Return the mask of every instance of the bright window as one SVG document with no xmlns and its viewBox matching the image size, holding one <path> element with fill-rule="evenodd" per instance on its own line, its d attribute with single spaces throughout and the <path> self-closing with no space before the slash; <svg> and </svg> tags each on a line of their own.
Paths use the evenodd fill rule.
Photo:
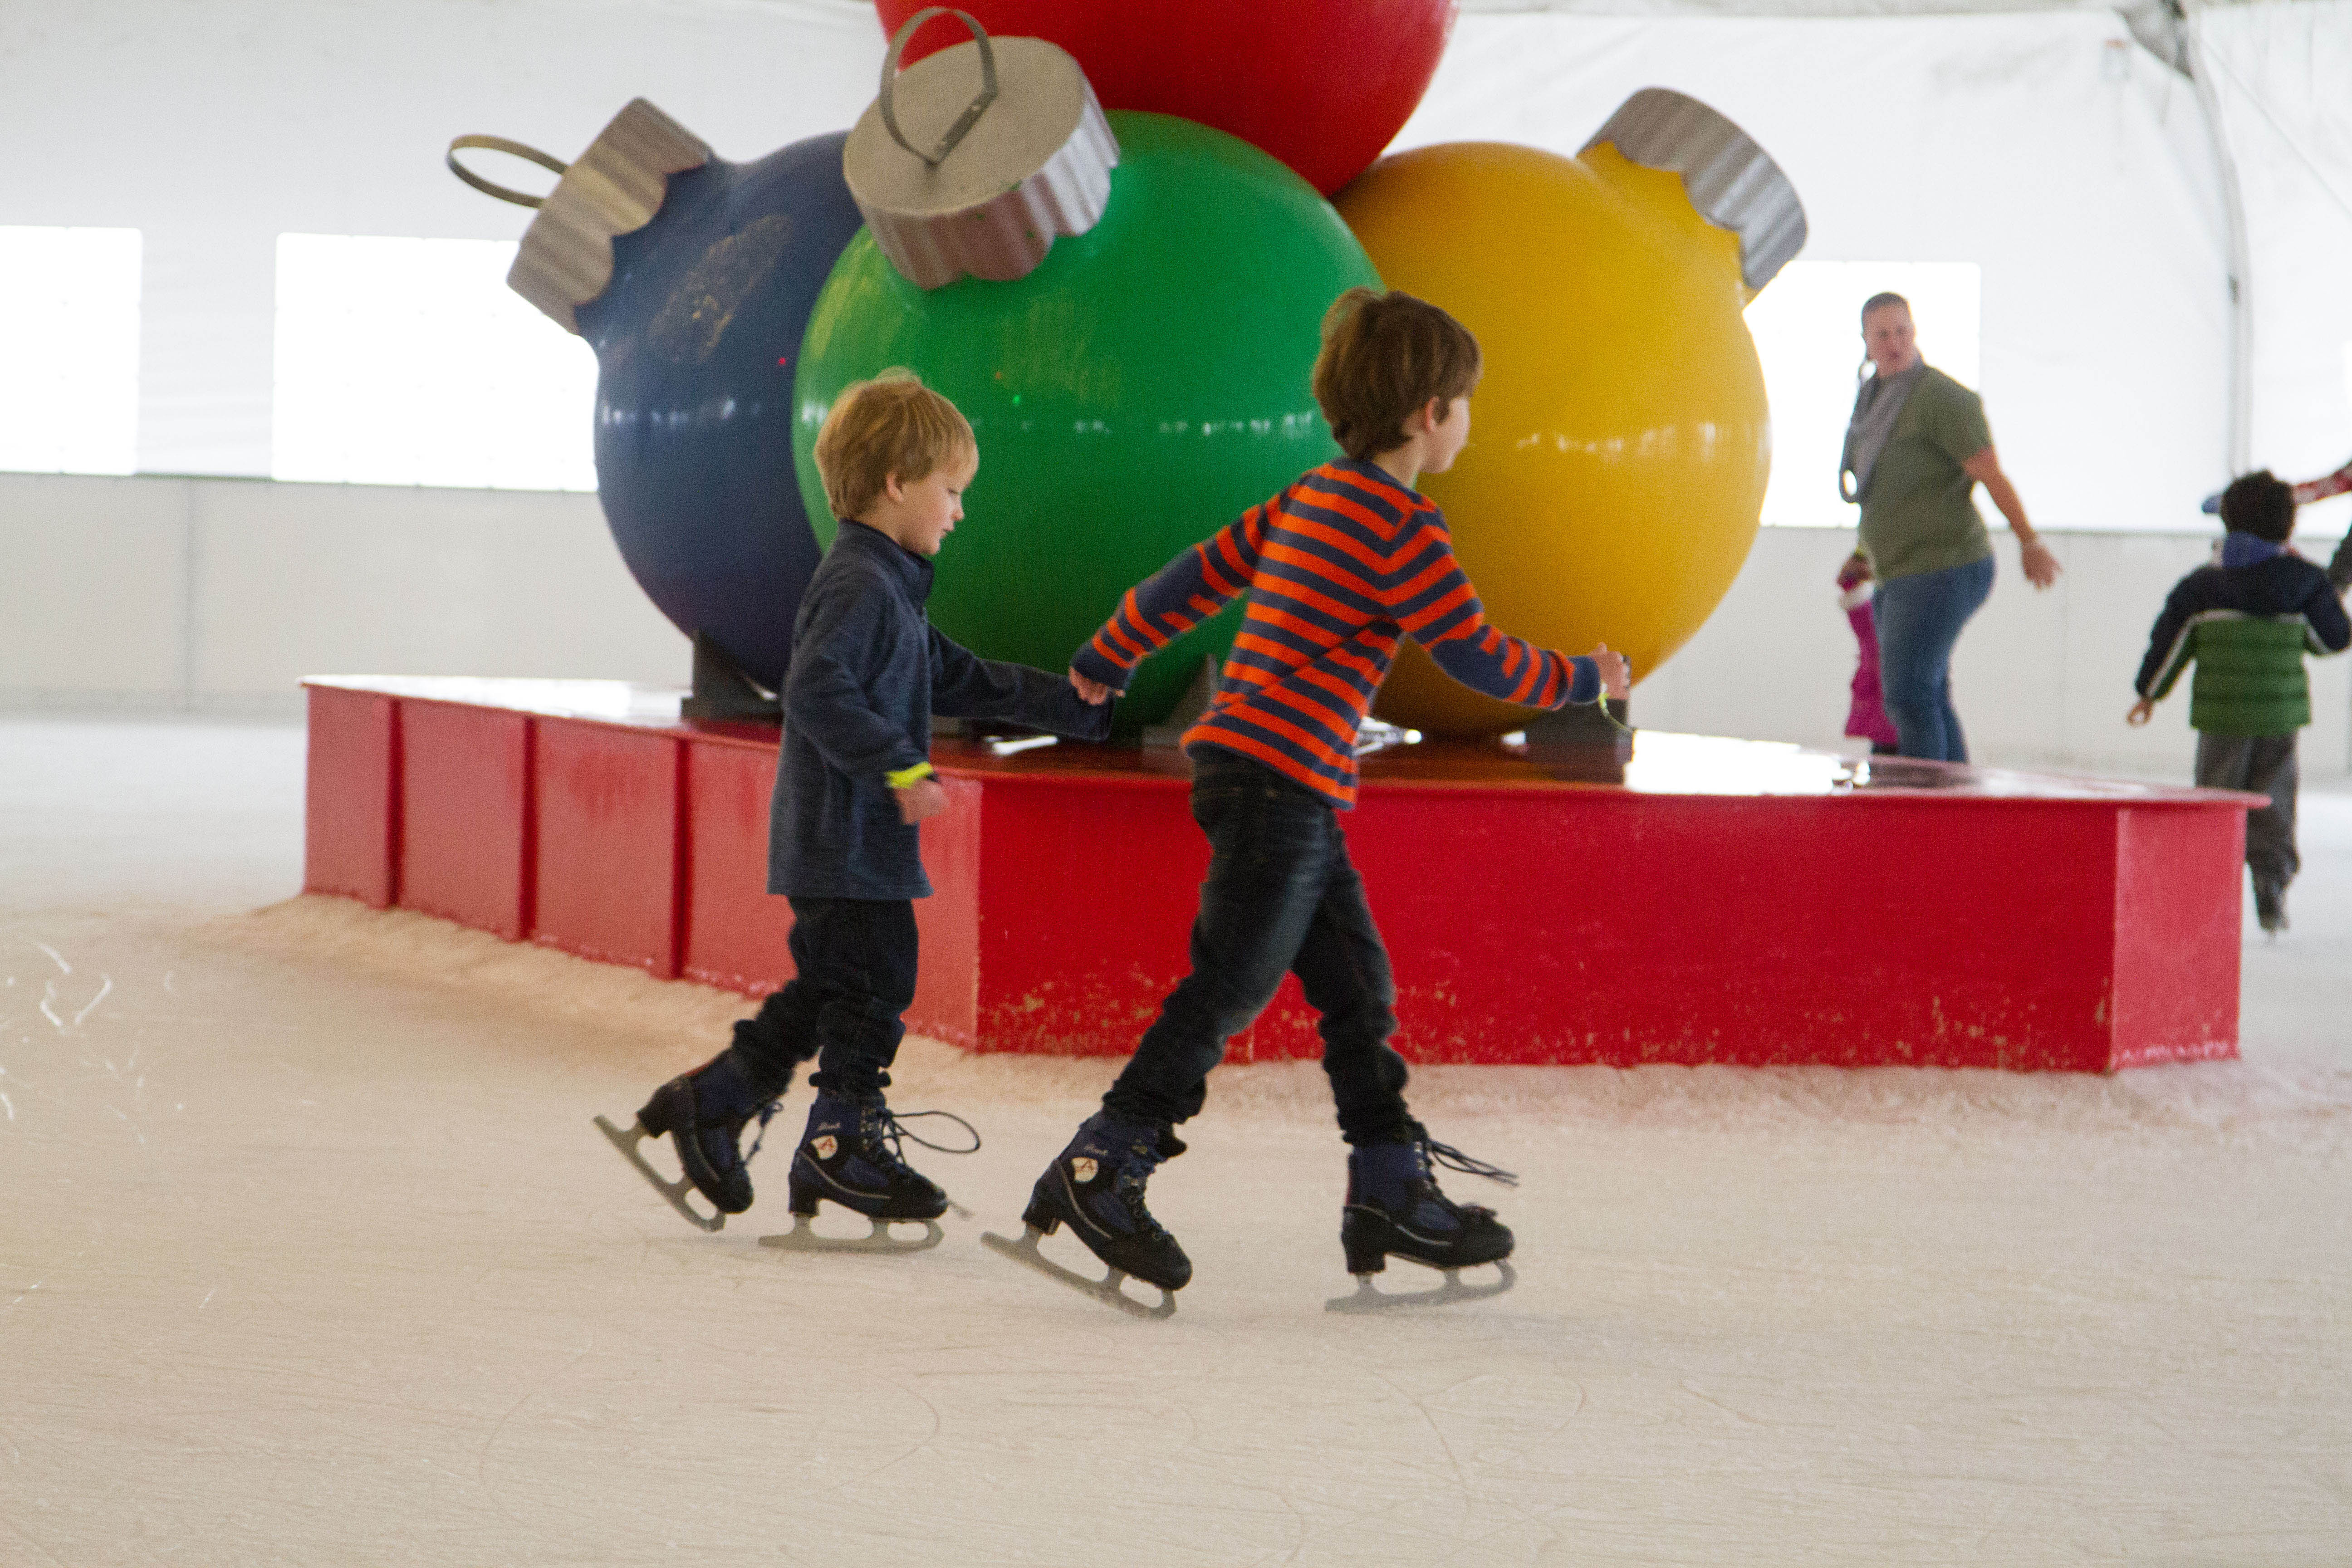
<svg viewBox="0 0 2352 1568">
<path fill-rule="evenodd" d="M 1882 290 L 1903 294 L 1910 303 L 1922 353 L 1930 363 L 1971 387 L 1979 385 L 1981 272 L 1974 263 L 1798 261 L 1786 266 L 1745 312 L 1766 378 L 1773 431 L 1773 466 L 1761 516 L 1767 525 L 1853 527 L 1857 510 L 1839 500 L 1836 476 L 1863 357 L 1859 318 L 1862 302 Z"/>
<path fill-rule="evenodd" d="M 0 226 L 0 469 L 125 475 L 134 470 L 137 431 L 142 236 L 137 229 Z"/>
<path fill-rule="evenodd" d="M 504 279 L 518 247 L 511 242 L 287 234 L 278 237 L 272 474 L 282 480 L 588 490 L 595 489 L 592 438 L 596 366 L 592 351 L 509 289 Z"/>
</svg>

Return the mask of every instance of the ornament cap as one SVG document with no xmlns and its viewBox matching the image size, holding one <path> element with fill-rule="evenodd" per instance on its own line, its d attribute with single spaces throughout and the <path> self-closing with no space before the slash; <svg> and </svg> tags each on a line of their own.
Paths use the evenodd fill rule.
<svg viewBox="0 0 2352 1568">
<path fill-rule="evenodd" d="M 576 309 L 599 298 L 613 279 L 614 238 L 646 226 L 663 206 L 671 176 L 709 163 L 716 157 L 709 146 L 645 99 L 635 99 L 620 110 L 580 157 L 567 166 L 533 159 L 562 170 L 554 189 L 540 202 L 508 276 L 509 285 L 569 331 L 579 334 Z M 489 139 L 460 138 L 461 142 L 485 142 Z"/>
<path fill-rule="evenodd" d="M 1119 146 L 1076 59 L 1049 41 L 1028 37 L 991 38 L 965 16 L 976 37 L 897 73 L 896 61 L 914 26 L 938 11 L 919 13 L 900 29 L 886 64 L 882 92 L 850 133 L 843 152 L 848 188 L 883 254 L 908 280 L 929 290 L 968 275 L 995 281 L 1017 280 L 1041 265 L 1056 237 L 1090 231 L 1107 208 Z"/>
<path fill-rule="evenodd" d="M 1808 234 L 1807 220 L 1794 185 L 1769 155 L 1730 120 L 1697 100 L 1664 88 L 1645 88 L 1626 100 L 1579 152 L 1608 142 L 1631 163 L 1680 175 L 1694 207 L 1707 222 L 1738 236 L 1743 282 L 1753 296 L 1801 251 Z"/>
</svg>

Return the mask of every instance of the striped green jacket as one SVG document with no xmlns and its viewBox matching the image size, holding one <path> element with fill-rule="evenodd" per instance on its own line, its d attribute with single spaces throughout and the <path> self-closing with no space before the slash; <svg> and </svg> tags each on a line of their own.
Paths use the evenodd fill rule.
<svg viewBox="0 0 2352 1568">
<path fill-rule="evenodd" d="M 2193 660 L 2190 724 L 2197 731 L 2245 735 L 2284 735 L 2310 723 L 2311 710 L 2303 656 L 2306 648 L 2325 654 L 2304 616 L 2285 615 L 2258 617 L 2230 610 L 2210 610 L 2192 617 L 2181 632 L 2151 695 L 2162 699 Z"/>
</svg>

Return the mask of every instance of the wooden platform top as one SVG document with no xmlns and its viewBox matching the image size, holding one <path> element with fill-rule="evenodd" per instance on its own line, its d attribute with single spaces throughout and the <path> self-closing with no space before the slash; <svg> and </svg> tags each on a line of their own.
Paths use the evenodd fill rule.
<svg viewBox="0 0 2352 1568">
<path fill-rule="evenodd" d="M 1381 750 L 1360 760 L 1364 789 L 1574 790 L 1675 796 L 1925 796 L 2245 807 L 2266 798 L 2231 792 L 1882 757 L 1857 757 L 1788 743 L 1640 730 L 1626 758 L 1605 747 L 1531 749 L 1512 737 L 1488 742 L 1430 739 Z M 774 721 L 690 721 L 678 717 L 684 689 L 591 679 L 314 675 L 304 686 L 504 710 L 643 731 L 683 734 L 709 743 L 773 749 L 780 731 Z M 1047 782 L 1086 779 L 1144 786 L 1179 787 L 1190 778 L 1189 763 L 1175 747 L 1066 742 L 1009 748 L 1003 742 L 940 736 L 932 744 L 932 762 L 945 773 Z"/>
</svg>

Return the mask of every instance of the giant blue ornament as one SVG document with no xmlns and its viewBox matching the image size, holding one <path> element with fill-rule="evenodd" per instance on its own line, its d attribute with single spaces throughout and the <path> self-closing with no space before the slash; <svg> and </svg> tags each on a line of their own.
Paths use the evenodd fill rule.
<svg viewBox="0 0 2352 1568">
<path fill-rule="evenodd" d="M 798 349 L 818 292 L 861 220 L 842 176 L 843 132 L 801 141 L 747 164 L 715 160 L 671 175 L 651 222 L 612 239 L 613 278 L 603 292 L 576 309 L 579 329 L 600 360 L 594 451 L 603 510 L 626 566 L 663 614 L 689 637 L 704 633 L 761 685 L 780 689 L 789 660 L 794 612 L 820 555 L 793 470 L 793 393 Z"/>
</svg>

